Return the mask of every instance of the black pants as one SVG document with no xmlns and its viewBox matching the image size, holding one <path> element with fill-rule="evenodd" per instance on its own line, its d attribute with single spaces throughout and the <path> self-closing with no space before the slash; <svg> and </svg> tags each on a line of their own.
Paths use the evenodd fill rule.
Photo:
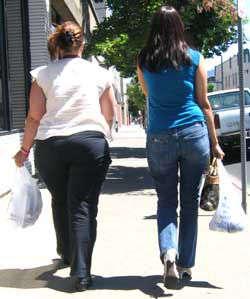
<svg viewBox="0 0 250 299">
<path fill-rule="evenodd" d="M 40 174 L 52 196 L 52 210 L 57 242 L 57 252 L 67 258 L 71 261 L 71 276 L 86 277 L 90 276 L 92 253 L 96 238 L 98 204 L 99 194 L 109 166 L 111 162 L 109 148 L 108 144 L 103 134 L 95 131 L 87 131 L 67 136 L 53 137 L 46 140 L 39 140 L 36 142 L 35 159 L 36 166 Z"/>
</svg>

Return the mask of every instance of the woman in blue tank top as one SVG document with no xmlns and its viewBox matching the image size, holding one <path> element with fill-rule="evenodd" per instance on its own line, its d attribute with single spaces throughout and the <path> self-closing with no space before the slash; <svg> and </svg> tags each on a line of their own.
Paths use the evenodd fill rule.
<svg viewBox="0 0 250 299">
<path fill-rule="evenodd" d="M 164 266 L 164 286 L 178 288 L 180 280 L 185 275 L 191 278 L 191 269 L 195 263 L 199 198 L 199 192 L 202 176 L 209 162 L 210 153 L 209 136 L 214 157 L 215 156 L 223 160 L 224 153 L 219 146 L 213 121 L 212 111 L 206 94 L 207 90 L 207 80 L 203 57 L 199 52 L 188 47 L 184 37 L 184 28 L 183 23 L 178 13 L 173 7 L 165 6 L 159 8 L 153 17 L 148 38 L 145 45 L 139 53 L 137 66 L 138 78 L 142 89 L 148 101 L 147 154 L 149 169 L 154 181 L 158 199 L 157 206 L 157 219 L 160 256 Z M 179 224 L 177 220 L 178 202 L 180 201 Z"/>
</svg>

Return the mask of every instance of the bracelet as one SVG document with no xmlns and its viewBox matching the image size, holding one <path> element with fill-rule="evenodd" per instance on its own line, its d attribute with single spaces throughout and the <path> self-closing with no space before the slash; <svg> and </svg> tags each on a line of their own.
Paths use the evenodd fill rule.
<svg viewBox="0 0 250 299">
<path fill-rule="evenodd" d="M 30 152 L 30 151 L 25 150 L 22 146 L 20 149 L 20 150 L 24 156 L 28 157 Z"/>
</svg>

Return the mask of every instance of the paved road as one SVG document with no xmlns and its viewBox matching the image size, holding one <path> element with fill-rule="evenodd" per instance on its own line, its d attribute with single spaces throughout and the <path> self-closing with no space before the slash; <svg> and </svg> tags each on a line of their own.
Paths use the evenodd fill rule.
<svg viewBox="0 0 250 299">
<path fill-rule="evenodd" d="M 22 230 L 13 230 L 6 221 L 5 216 L 8 197 L 0 200 L 0 234 L 1 238 L 0 257 L 0 298 L 17 299 L 66 299 L 73 298 L 96 299 L 132 299 L 173 297 L 179 299 L 185 298 L 204 299 L 249 299 L 250 271 L 250 243 L 249 232 L 234 234 L 228 234 L 209 231 L 208 224 L 213 214 L 200 211 L 199 220 L 199 234 L 196 266 L 193 272 L 193 280 L 180 290 L 166 290 L 162 284 L 162 266 L 158 257 L 158 248 L 156 232 L 156 198 L 151 179 L 148 173 L 144 154 L 145 138 L 144 132 L 137 127 L 121 128 L 118 133 L 114 133 L 114 140 L 111 144 L 113 160 L 100 200 L 98 220 L 98 236 L 94 254 L 93 264 L 94 284 L 90 291 L 83 293 L 72 293 L 72 280 L 68 278 L 69 268 L 63 268 L 55 251 L 55 241 L 50 206 L 50 197 L 46 189 L 42 189 L 44 207 L 41 215 L 35 226 Z"/>
</svg>

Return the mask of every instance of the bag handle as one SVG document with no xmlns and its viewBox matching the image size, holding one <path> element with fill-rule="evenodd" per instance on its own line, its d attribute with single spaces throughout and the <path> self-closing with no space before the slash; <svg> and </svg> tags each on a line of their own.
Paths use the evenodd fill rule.
<svg viewBox="0 0 250 299">
<path fill-rule="evenodd" d="M 211 166 L 216 167 L 217 167 L 217 159 L 215 156 L 212 161 Z"/>
<path fill-rule="evenodd" d="M 219 160 L 215 157 L 214 157 L 210 166 L 210 172 L 209 170 L 210 175 L 216 176 L 217 174 L 218 176 L 218 167 L 217 160 Z"/>
</svg>

